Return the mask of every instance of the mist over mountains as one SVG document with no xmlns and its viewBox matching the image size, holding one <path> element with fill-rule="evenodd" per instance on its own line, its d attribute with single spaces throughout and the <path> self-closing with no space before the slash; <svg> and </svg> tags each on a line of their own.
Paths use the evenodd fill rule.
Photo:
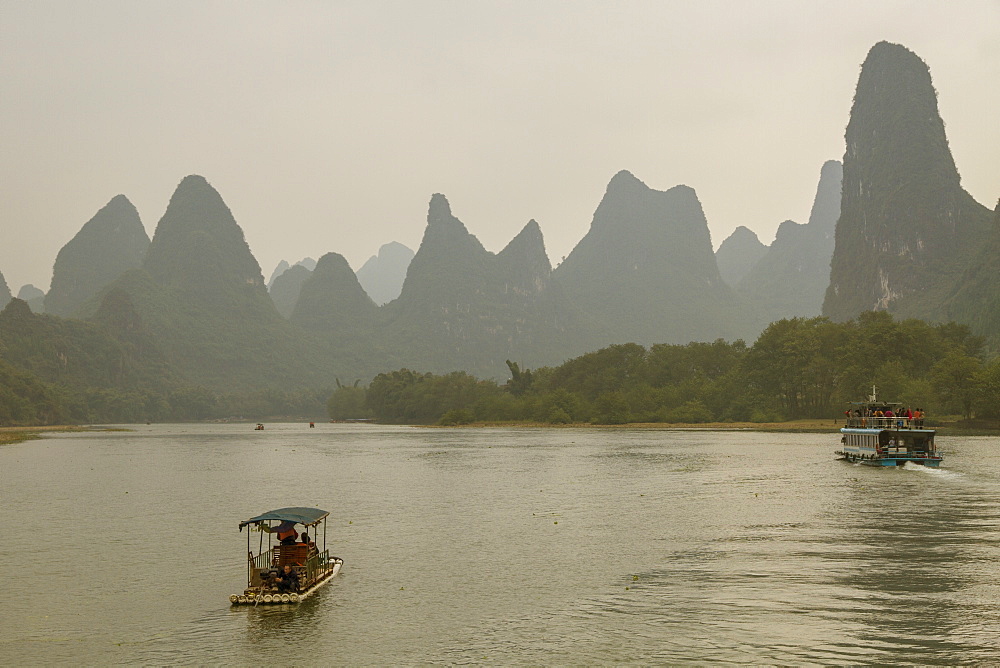
<svg viewBox="0 0 1000 668">
<path fill-rule="evenodd" d="M 708 223 L 694 187 L 681 184 L 657 191 L 625 169 L 611 177 L 586 234 L 556 269 L 549 262 L 541 226 L 531 219 L 500 253 L 488 252 L 440 193 L 431 195 L 422 242 L 415 253 L 398 243 L 386 244 L 356 273 L 337 251 L 291 266 L 282 261 L 267 283 L 223 196 L 202 176 L 187 176 L 177 187 L 150 241 L 132 204 L 121 194 L 96 213 L 58 254 L 43 316 L 14 299 L 0 274 L 0 304 L 11 302 L 0 315 L 0 358 L 48 383 L 143 389 L 197 386 L 220 392 L 234 388 L 321 388 L 403 367 L 441 373 L 460 369 L 481 377 L 505 378 L 508 359 L 530 368 L 552 365 L 611 344 L 754 339 L 767 324 L 778 319 L 822 315 L 844 321 L 871 309 L 938 322 L 954 319 L 996 344 L 1000 337 L 1000 218 L 961 189 L 926 64 L 904 47 L 881 42 L 873 47 L 863 65 L 847 131 L 844 162 L 829 160 L 821 166 L 813 207 L 807 223 L 783 222 L 769 247 L 741 226 L 713 252 Z"/>
</svg>

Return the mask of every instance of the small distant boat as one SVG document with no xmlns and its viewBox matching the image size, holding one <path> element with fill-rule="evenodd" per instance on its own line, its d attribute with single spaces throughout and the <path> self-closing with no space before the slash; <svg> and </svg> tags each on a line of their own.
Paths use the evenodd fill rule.
<svg viewBox="0 0 1000 668">
<path fill-rule="evenodd" d="M 343 564 L 343 559 L 330 556 L 326 546 L 326 519 L 330 513 L 316 508 L 291 507 L 270 511 L 239 523 L 240 532 L 249 525 L 247 549 L 247 585 L 242 594 L 233 594 L 229 598 L 232 605 L 289 604 L 298 603 L 311 595 L 338 574 Z M 256 555 L 252 549 L 251 538 L 253 533 L 259 533 L 260 537 Z M 299 540 L 309 535 L 304 531 L 300 536 L 295 525 L 302 525 L 307 531 L 312 530 L 315 535 L 305 540 Z M 318 548 L 315 540 L 322 525 L 322 549 Z M 265 533 L 268 537 L 266 548 L 264 541 Z M 289 570 L 293 577 L 286 575 Z"/>
<path fill-rule="evenodd" d="M 881 401 L 877 399 L 875 386 L 867 401 L 851 403 L 845 427 L 840 429 L 842 448 L 834 453 L 849 462 L 872 466 L 902 466 L 909 462 L 929 467 L 938 467 L 942 459 L 935 446 L 935 430 L 924 428 L 922 415 L 918 418 L 910 417 L 901 403 Z"/>
</svg>

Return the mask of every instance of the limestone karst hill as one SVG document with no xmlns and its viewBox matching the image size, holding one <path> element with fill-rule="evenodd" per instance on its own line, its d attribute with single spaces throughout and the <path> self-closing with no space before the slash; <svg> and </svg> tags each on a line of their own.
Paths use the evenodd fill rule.
<svg viewBox="0 0 1000 668">
<path fill-rule="evenodd" d="M 861 71 L 846 133 L 841 207 L 829 282 L 822 313 L 841 322 L 867 310 L 887 310 L 899 316 L 939 321 L 948 319 L 948 296 L 958 290 L 967 262 L 974 257 L 990 231 L 990 212 L 962 188 L 938 109 L 937 98 L 928 67 L 917 55 L 900 45 L 881 42 L 870 49 Z"/>
<path fill-rule="evenodd" d="M 347 261 L 342 255 L 333 252 L 323 255 L 318 261 L 315 268 L 302 283 L 297 301 L 289 319 L 293 323 L 305 329 L 322 333 L 326 336 L 334 338 L 339 345 L 352 345 L 371 336 L 377 306 L 365 292 Z"/>
<path fill-rule="evenodd" d="M 399 298 L 380 308 L 377 338 L 384 349 L 395 351 L 405 364 L 439 371 L 460 369 L 488 376 L 504 376 L 506 359 L 519 359 L 532 366 L 560 361 L 563 350 L 573 347 L 579 333 L 552 276 L 539 225 L 531 220 L 500 254 L 490 253 L 453 213 L 446 198 L 438 193 L 431 198 L 423 241 L 410 264 Z"/>
<path fill-rule="evenodd" d="M 244 235 L 219 193 L 202 176 L 188 176 L 178 185 L 150 243 L 142 268 L 125 273 L 112 286 L 124 292 L 170 364 L 189 382 L 223 390 L 232 388 L 326 386 L 336 372 L 345 377 L 360 374 L 358 361 L 342 364 L 342 358 L 320 338 L 290 324 L 277 311 L 266 289 L 260 268 L 245 240 Z"/>
<path fill-rule="evenodd" d="M 587 234 L 554 272 L 554 278 L 561 284 L 569 300 L 585 314 L 590 349 L 613 343 L 686 343 L 690 341 L 747 336 L 753 332 L 732 289 L 721 278 L 713 251 L 706 219 L 694 189 L 680 184 L 666 191 L 656 191 L 625 170 L 612 177 Z"/>
<path fill-rule="evenodd" d="M 745 226 L 738 226 L 720 245 L 716 253 L 716 258 L 720 273 L 724 281 L 734 289 L 746 275 L 767 252 L 768 247 L 761 242 L 756 234 Z"/>
<path fill-rule="evenodd" d="M 847 131 L 844 163 L 823 164 L 809 223 L 784 222 L 769 248 L 742 227 L 713 254 L 708 224 L 694 188 L 682 185 L 656 191 L 625 170 L 611 178 L 586 234 L 556 270 L 549 263 L 541 226 L 532 219 L 499 253 L 488 251 L 439 194 L 431 196 L 422 241 L 415 255 L 399 244 L 388 244 L 362 269 L 395 274 L 395 287 L 380 295 L 361 269 L 356 275 L 341 255 L 330 251 L 317 264 L 276 270 L 270 292 L 239 225 L 220 194 L 201 176 L 188 176 L 178 186 L 143 255 L 139 217 L 124 197 L 116 197 L 65 247 L 56 263 L 50 302 L 90 321 L 35 316 L 16 300 L 3 317 L 0 345 L 4 358 L 50 383 L 78 383 L 95 374 L 94 386 L 140 385 L 160 373 L 167 381 L 225 391 L 233 389 L 331 387 L 337 378 L 351 382 L 401 367 L 438 373 L 462 369 L 481 377 L 506 378 L 510 359 L 523 368 L 553 365 L 608 345 L 754 339 L 770 320 L 819 313 L 844 321 L 874 309 L 936 321 L 959 320 L 1000 344 L 1000 219 L 964 192 L 948 146 L 926 64 L 904 47 L 880 42 L 865 59 Z M 117 243 L 131 234 L 134 243 L 115 260 L 117 277 L 87 274 L 88 265 L 102 262 L 95 240 Z M 78 366 L 84 349 L 97 361 Z M 9 299 L 0 277 L 0 300 Z M 74 348 L 74 337 L 90 343 Z"/>
<path fill-rule="evenodd" d="M 946 299 L 947 318 L 969 325 L 972 331 L 987 338 L 987 342 L 991 353 L 1000 355 L 1000 201 L 998 201 L 993 213 L 991 228 L 977 253 L 971 258 L 953 290 Z"/>
<path fill-rule="evenodd" d="M 51 287 L 44 300 L 44 312 L 62 316 L 72 315 L 89 300 L 126 271 L 141 266 L 150 240 L 134 206 L 124 195 L 117 195 L 95 214 L 59 252 L 54 263 Z"/>
</svg>

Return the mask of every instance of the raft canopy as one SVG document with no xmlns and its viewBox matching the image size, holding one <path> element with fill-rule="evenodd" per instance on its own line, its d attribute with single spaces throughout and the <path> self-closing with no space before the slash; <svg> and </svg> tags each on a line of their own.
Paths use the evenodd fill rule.
<svg viewBox="0 0 1000 668">
<path fill-rule="evenodd" d="M 260 524 L 270 520 L 274 520 L 282 522 L 290 522 L 304 525 L 305 526 L 312 526 L 317 524 L 328 516 L 329 512 L 317 508 L 299 507 L 289 507 L 270 511 L 244 521 L 240 522 L 239 526 L 240 532 L 244 526 L 252 524 Z"/>
</svg>

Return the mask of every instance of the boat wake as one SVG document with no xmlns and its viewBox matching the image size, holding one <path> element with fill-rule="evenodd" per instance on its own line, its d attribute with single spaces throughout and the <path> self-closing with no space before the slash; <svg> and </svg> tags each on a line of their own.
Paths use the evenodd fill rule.
<svg viewBox="0 0 1000 668">
<path fill-rule="evenodd" d="M 942 477 L 945 478 L 959 478 L 964 476 L 964 474 L 949 470 L 920 465 L 910 462 L 906 462 L 902 468 L 908 471 L 918 471 L 929 475 Z"/>
</svg>

